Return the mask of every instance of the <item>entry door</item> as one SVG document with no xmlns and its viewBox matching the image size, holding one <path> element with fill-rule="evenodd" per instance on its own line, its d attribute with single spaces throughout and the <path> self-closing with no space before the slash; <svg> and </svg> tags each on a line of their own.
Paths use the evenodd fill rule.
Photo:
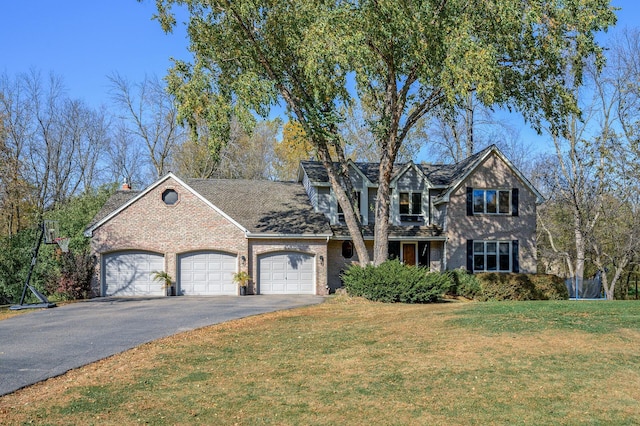
<svg viewBox="0 0 640 426">
<path fill-rule="evenodd" d="M 404 243 L 402 247 L 402 260 L 405 265 L 414 266 L 416 265 L 416 243 Z"/>
</svg>

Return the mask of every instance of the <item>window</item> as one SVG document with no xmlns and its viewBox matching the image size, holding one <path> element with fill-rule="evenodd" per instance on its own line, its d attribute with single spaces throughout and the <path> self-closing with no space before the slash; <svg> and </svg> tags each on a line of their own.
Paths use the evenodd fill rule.
<svg viewBox="0 0 640 426">
<path fill-rule="evenodd" d="M 473 272 L 511 272 L 511 242 L 485 241 L 473 241 Z"/>
<path fill-rule="evenodd" d="M 163 202 L 167 205 L 174 205 L 178 202 L 179 198 L 178 194 L 175 190 L 171 189 L 166 189 L 162 194 L 162 198 Z"/>
<path fill-rule="evenodd" d="M 496 190 L 474 189 L 473 192 L 473 214 L 502 214 L 507 215 L 511 213 L 511 190 Z"/>
<path fill-rule="evenodd" d="M 353 257 L 353 245 L 351 241 L 344 241 L 342 245 L 342 256 L 347 259 L 349 259 Z"/>
<path fill-rule="evenodd" d="M 422 216 L 422 194 L 419 192 L 410 193 L 408 192 L 400 192 L 399 195 L 399 212 L 401 216 L 401 221 L 417 221 L 421 220 Z"/>
<path fill-rule="evenodd" d="M 354 197 L 356 201 L 357 210 L 355 213 L 358 215 L 360 212 L 361 198 L 361 192 L 357 191 L 354 191 Z M 342 208 L 338 202 L 338 219 L 340 222 L 344 222 L 344 213 Z"/>
</svg>

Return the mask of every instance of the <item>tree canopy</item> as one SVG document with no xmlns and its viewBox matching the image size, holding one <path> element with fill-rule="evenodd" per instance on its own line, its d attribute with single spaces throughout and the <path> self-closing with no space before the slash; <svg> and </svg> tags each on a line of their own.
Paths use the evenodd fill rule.
<svg viewBox="0 0 640 426">
<path fill-rule="evenodd" d="M 389 209 L 389 185 L 393 164 L 407 134 L 424 115 L 441 106 L 452 108 L 464 101 L 471 92 L 484 105 L 496 105 L 517 110 L 537 129 L 547 121 L 556 132 L 563 129 L 565 116 L 579 112 L 571 88 L 581 83 L 585 58 L 594 57 L 597 64 L 603 64 L 602 49 L 595 40 L 595 33 L 615 23 L 615 16 L 608 0 L 429 0 L 417 1 L 375 0 L 322 2 L 306 0 L 291 2 L 273 1 L 157 0 L 158 18 L 166 32 L 176 23 L 172 8 L 175 4 L 187 7 L 189 14 L 188 31 L 194 60 L 193 64 L 177 60 L 168 77 L 181 104 L 181 116 L 194 120 L 205 115 L 215 129 L 223 129 L 233 110 L 235 115 L 266 114 L 271 106 L 283 101 L 289 113 L 299 122 L 327 168 L 332 187 L 341 205 L 361 263 L 370 260 L 360 234 L 361 224 L 356 213 L 339 128 L 345 110 L 357 99 L 372 113 L 367 125 L 375 137 L 380 157 L 380 183 L 376 204 L 376 237 L 373 260 L 378 264 L 386 259 Z M 330 154 L 329 147 L 335 148 L 335 156 Z"/>
</svg>

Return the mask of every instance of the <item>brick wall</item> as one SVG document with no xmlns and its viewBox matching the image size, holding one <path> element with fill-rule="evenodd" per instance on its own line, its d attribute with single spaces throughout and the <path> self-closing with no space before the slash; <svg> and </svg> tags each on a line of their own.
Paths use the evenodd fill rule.
<svg viewBox="0 0 640 426">
<path fill-rule="evenodd" d="M 186 189 L 180 186 L 178 182 L 170 178 L 163 182 L 94 231 L 91 246 L 93 253 L 98 257 L 97 269 L 93 287 L 95 296 L 100 294 L 100 255 L 112 252 L 126 250 L 145 250 L 165 255 L 165 270 L 176 280 L 176 264 L 178 254 L 201 250 L 218 250 L 248 258 L 248 242 L 243 231 Z M 161 197 L 165 189 L 175 189 L 179 195 L 179 200 L 175 205 L 169 206 L 164 203 Z"/>
<path fill-rule="evenodd" d="M 358 262 L 358 256 L 354 248 L 352 258 L 348 259 L 342 256 L 342 245 L 344 241 L 338 240 L 333 240 L 328 243 L 328 285 L 331 292 L 343 286 L 339 275 L 351 265 Z M 373 241 L 365 241 L 365 244 L 369 253 L 370 258 L 373 258 Z"/>
</svg>

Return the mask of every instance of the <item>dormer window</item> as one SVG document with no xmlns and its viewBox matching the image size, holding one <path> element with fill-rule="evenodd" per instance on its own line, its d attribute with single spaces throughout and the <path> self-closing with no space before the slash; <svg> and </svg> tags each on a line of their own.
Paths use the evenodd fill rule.
<svg viewBox="0 0 640 426">
<path fill-rule="evenodd" d="M 399 212 L 401 216 L 401 221 L 411 221 L 416 222 L 422 220 L 422 193 L 418 192 L 399 192 Z"/>
<path fill-rule="evenodd" d="M 361 192 L 357 191 L 354 191 L 354 197 L 356 201 L 357 210 L 356 210 L 355 214 L 359 216 L 361 201 Z M 338 220 L 339 222 L 343 222 L 345 221 L 343 209 L 338 202 Z"/>
</svg>

